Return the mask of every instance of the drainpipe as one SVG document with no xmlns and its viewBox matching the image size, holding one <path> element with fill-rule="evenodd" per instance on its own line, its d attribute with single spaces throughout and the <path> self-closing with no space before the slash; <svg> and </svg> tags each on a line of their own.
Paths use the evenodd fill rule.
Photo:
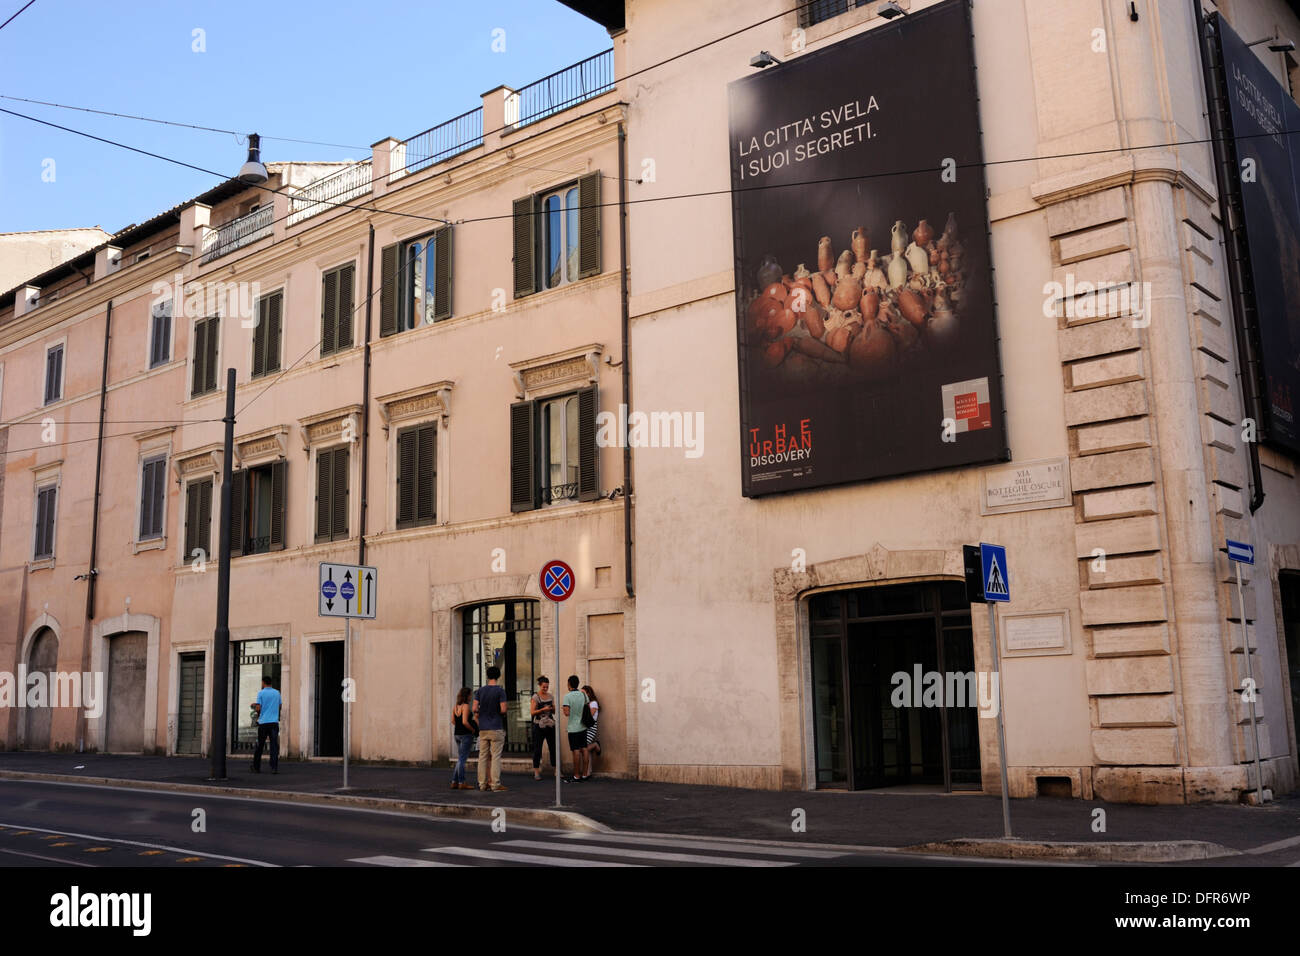
<svg viewBox="0 0 1300 956">
<path fill-rule="evenodd" d="M 94 491 L 92 502 L 92 531 L 88 573 L 88 584 L 85 615 L 86 623 L 83 627 L 82 672 L 88 672 L 92 629 L 89 623 L 95 619 L 96 608 L 95 604 L 97 577 L 97 546 L 105 417 L 106 413 L 106 399 L 111 333 L 112 301 L 108 300 L 106 310 L 96 457 Z M 84 752 L 86 720 L 84 709 L 78 712 L 78 752 Z"/>
<path fill-rule="evenodd" d="M 626 419 L 630 417 L 630 375 L 629 359 L 630 313 L 627 250 L 627 199 L 626 132 L 621 121 L 618 125 L 619 159 L 619 237 L 621 284 L 621 341 L 622 403 L 629 413 L 625 418 L 622 439 L 623 453 L 624 549 L 625 587 L 628 598 L 634 598 L 631 496 L 631 449 L 628 439 Z"/>
<path fill-rule="evenodd" d="M 363 355 L 363 394 L 361 468 L 360 481 L 359 554 L 358 564 L 364 565 L 366 544 L 365 535 L 367 510 L 368 478 L 369 427 L 370 415 L 371 327 L 372 317 L 374 230 L 372 222 L 369 226 L 364 344 Z"/>
<path fill-rule="evenodd" d="M 1220 216 L 1222 223 L 1234 318 L 1234 335 L 1239 358 L 1238 375 L 1247 412 L 1255 420 L 1257 429 L 1263 424 L 1265 411 L 1260 388 L 1259 356 L 1255 347 L 1256 311 L 1253 283 L 1246 266 L 1248 255 L 1244 233 L 1244 217 L 1232 185 L 1237 163 L 1235 142 L 1225 135 L 1229 127 L 1228 105 L 1224 98 L 1225 80 L 1219 73 L 1221 58 L 1218 38 L 1201 14 L 1200 0 L 1192 0 L 1207 99 L 1208 115 L 1211 131 Z M 1258 511 L 1264 500 L 1258 441 L 1244 442 L 1249 462 L 1252 488 L 1249 507 L 1252 514 Z"/>
</svg>

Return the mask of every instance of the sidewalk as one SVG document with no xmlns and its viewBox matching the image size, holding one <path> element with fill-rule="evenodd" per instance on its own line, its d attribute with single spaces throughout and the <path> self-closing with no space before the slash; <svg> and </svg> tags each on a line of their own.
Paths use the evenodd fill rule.
<svg viewBox="0 0 1300 956">
<path fill-rule="evenodd" d="M 772 792 L 597 778 L 563 787 L 564 808 L 614 830 L 894 848 L 962 839 L 1002 839 L 1001 802 L 995 795 L 885 792 Z M 1079 843 L 1199 841 L 1239 851 L 1300 835 L 1300 798 L 1288 795 L 1261 809 L 1233 805 L 1137 806 L 1054 798 L 1012 800 L 1013 831 L 1019 840 Z M 129 780 L 145 784 L 215 786 L 230 789 L 315 794 L 339 794 L 342 765 L 283 760 L 278 774 L 251 774 L 247 758 L 230 758 L 225 783 L 210 783 L 205 758 L 5 752 L 0 753 L 0 779 L 12 772 Z M 349 769 L 350 797 L 462 806 L 474 814 L 494 808 L 549 810 L 554 802 L 554 778 L 534 781 L 531 774 L 504 774 L 505 793 L 450 790 L 450 769 L 352 764 Z M 1106 833 L 1093 833 L 1093 811 L 1100 807 L 1106 812 Z M 805 811 L 806 831 L 798 834 L 790 828 L 795 810 Z"/>
</svg>

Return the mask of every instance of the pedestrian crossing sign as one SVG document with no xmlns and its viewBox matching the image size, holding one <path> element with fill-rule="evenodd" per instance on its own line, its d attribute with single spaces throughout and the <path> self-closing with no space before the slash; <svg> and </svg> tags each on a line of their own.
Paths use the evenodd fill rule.
<svg viewBox="0 0 1300 956">
<path fill-rule="evenodd" d="M 1008 568 L 1005 547 L 981 543 L 980 548 L 985 600 L 989 602 L 1010 602 Z"/>
</svg>

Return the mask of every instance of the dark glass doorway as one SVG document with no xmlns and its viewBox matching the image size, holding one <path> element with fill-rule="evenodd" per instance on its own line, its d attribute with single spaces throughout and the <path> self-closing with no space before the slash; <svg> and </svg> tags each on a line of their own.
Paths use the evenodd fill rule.
<svg viewBox="0 0 1300 956">
<path fill-rule="evenodd" d="M 341 757 L 343 753 L 344 702 L 342 698 L 345 665 L 344 642 L 340 641 L 314 643 L 315 701 L 315 714 L 313 752 L 316 757 Z"/>
<path fill-rule="evenodd" d="M 1289 692 L 1292 711 L 1292 726 L 1296 729 L 1297 738 L 1300 738 L 1300 574 L 1293 572 L 1284 572 L 1279 575 L 1279 585 L 1283 616 L 1283 625 L 1289 675 Z"/>
<path fill-rule="evenodd" d="M 231 753 L 253 753 L 257 738 L 257 717 L 251 709 L 261 688 L 263 677 L 270 677 L 272 687 L 281 691 L 281 669 L 280 638 L 232 642 L 233 676 L 231 685 L 232 707 L 230 715 L 231 729 Z M 286 709 L 283 696 L 281 702 L 281 726 L 283 727 Z"/>
<path fill-rule="evenodd" d="M 921 584 L 860 589 L 816 595 L 810 601 L 810 613 L 816 777 L 818 787 L 860 789 L 905 785 L 936 785 L 948 790 L 981 790 L 976 697 L 968 698 L 948 676 L 974 674 L 970 611 L 962 582 L 927 582 Z M 942 674 L 943 692 L 916 707 L 928 674 Z"/>
</svg>

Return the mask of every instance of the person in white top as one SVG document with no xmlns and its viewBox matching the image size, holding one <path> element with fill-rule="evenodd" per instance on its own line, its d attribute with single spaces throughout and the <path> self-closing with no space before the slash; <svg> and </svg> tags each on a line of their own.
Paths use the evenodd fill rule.
<svg viewBox="0 0 1300 956">
<path fill-rule="evenodd" d="M 601 748 L 598 737 L 599 704 L 596 694 L 590 685 L 583 685 L 581 689 L 588 699 L 588 707 L 593 721 L 587 729 L 587 742 L 586 751 L 588 755 L 587 764 L 587 774 L 582 778 L 587 780 L 591 777 L 594 766 L 593 762 L 595 757 L 601 754 Z"/>
</svg>

